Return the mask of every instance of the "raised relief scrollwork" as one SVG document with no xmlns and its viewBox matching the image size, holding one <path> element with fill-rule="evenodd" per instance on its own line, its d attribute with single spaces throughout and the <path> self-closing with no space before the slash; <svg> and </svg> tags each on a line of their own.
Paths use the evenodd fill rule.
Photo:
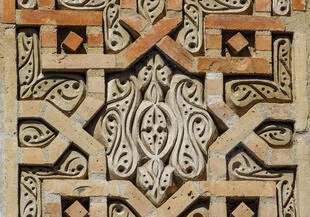
<svg viewBox="0 0 310 217">
<path fill-rule="evenodd" d="M 125 48 L 130 44 L 131 40 L 129 33 L 126 30 L 120 23 L 119 15 L 120 11 L 120 6 L 118 5 L 116 0 L 111 0 L 107 5 L 104 10 L 103 15 L 104 27 L 105 39 L 105 43 L 107 51 L 112 53 L 116 53 L 124 49 Z"/>
<path fill-rule="evenodd" d="M 275 40 L 273 44 L 274 66 L 274 81 L 263 80 L 259 79 L 240 80 L 236 80 L 226 83 L 226 100 L 232 107 L 247 108 L 259 102 L 265 101 L 266 102 L 290 102 L 292 98 L 292 86 L 291 81 L 292 77 L 291 68 L 291 45 L 289 37 L 280 37 Z"/>
<path fill-rule="evenodd" d="M 109 1 L 110 0 L 57 0 L 59 6 L 69 9 L 87 10 L 94 9 L 101 9 L 105 8 Z"/>
<path fill-rule="evenodd" d="M 279 123 L 275 123 L 273 124 L 269 124 L 257 130 L 257 134 L 270 145 L 280 147 L 289 145 L 292 139 L 293 132 L 291 127 L 289 124 Z"/>
<path fill-rule="evenodd" d="M 19 142 L 22 147 L 44 147 L 48 145 L 55 137 L 57 133 L 54 132 L 48 127 L 43 123 L 39 121 L 25 121 L 20 124 L 19 129 Z"/>
<path fill-rule="evenodd" d="M 264 169 L 251 159 L 249 155 L 243 152 L 240 152 L 230 159 L 228 166 L 229 179 L 232 180 L 273 180 L 277 182 L 278 206 L 278 212 L 280 217 L 295 217 L 296 215 L 295 207 L 294 188 L 295 183 L 294 182 L 294 173 L 291 171 L 284 171 L 268 170 Z"/>
<path fill-rule="evenodd" d="M 290 10 L 290 0 L 273 0 L 273 14 L 276 15 L 284 16 L 289 14 Z"/>
<path fill-rule="evenodd" d="M 240 13 L 244 12 L 248 10 L 252 4 L 251 0 L 205 0 L 198 1 L 190 0 L 184 0 L 184 23 L 182 28 L 179 32 L 177 37 L 177 41 L 185 47 L 189 51 L 195 55 L 201 54 L 203 49 L 204 27 L 204 14 L 221 13 Z"/>
<path fill-rule="evenodd" d="M 85 85 L 83 81 L 80 77 L 72 78 L 48 76 L 43 75 L 40 70 L 39 44 L 37 31 L 30 29 L 23 29 L 18 34 L 18 70 L 20 90 L 20 99 L 31 100 L 29 99 L 38 100 L 47 100 L 63 111 L 70 113 L 80 104 L 84 97 L 85 93 Z"/>
<path fill-rule="evenodd" d="M 130 210 L 128 206 L 121 202 L 117 201 L 113 201 L 109 206 L 109 217 L 136 217 L 136 215 Z"/>
<path fill-rule="evenodd" d="M 133 132 L 135 143 L 139 144 L 140 148 L 148 160 L 143 166 L 138 168 L 137 180 L 137 184 L 142 190 L 146 191 L 146 194 L 154 204 L 158 205 L 162 202 L 166 195 L 166 192 L 172 184 L 172 174 L 174 169 L 169 166 L 164 167 L 164 162 L 167 158 L 171 150 L 175 143 L 177 135 L 177 131 L 176 118 L 168 105 L 164 101 L 163 103 L 165 90 L 169 88 L 171 77 L 171 70 L 165 63 L 159 54 L 154 54 L 148 58 L 146 62 L 139 72 L 138 78 L 141 85 L 141 90 L 146 92 L 144 94 L 144 99 L 141 103 L 136 113 L 135 120 L 133 127 Z"/>
<path fill-rule="evenodd" d="M 155 23 L 165 15 L 166 0 L 138 0 L 138 11 L 148 20 L 153 24 Z"/>
<path fill-rule="evenodd" d="M 133 141 L 131 129 L 135 112 L 140 102 L 140 93 L 138 90 L 138 86 L 136 77 L 132 76 L 128 79 L 114 79 L 108 82 L 108 93 L 106 110 L 95 127 L 94 136 L 105 145 L 108 159 L 108 166 L 111 178 L 120 179 L 129 179 L 133 177 L 139 160 L 139 157 L 136 146 Z"/>
<path fill-rule="evenodd" d="M 178 137 L 170 158 L 170 163 L 175 169 L 175 175 L 185 180 L 193 180 L 201 178 L 204 172 L 205 164 L 204 154 L 206 156 L 209 145 L 213 142 L 217 135 L 217 131 L 212 119 L 204 106 L 203 99 L 203 86 L 198 80 L 189 78 L 189 77 L 181 75 L 175 75 L 172 80 L 168 96 L 168 103 L 171 107 L 178 120 Z"/>
<path fill-rule="evenodd" d="M 17 0 L 17 7 L 20 9 L 32 9 L 36 8 L 37 4 L 37 0 Z"/>
<path fill-rule="evenodd" d="M 24 167 L 21 169 L 20 188 L 20 215 L 23 217 L 41 217 L 41 179 L 56 178 L 81 178 L 85 177 L 87 170 L 87 159 L 83 155 L 76 151 L 69 151 L 62 159 L 59 163 L 52 168 L 44 167 Z"/>
</svg>

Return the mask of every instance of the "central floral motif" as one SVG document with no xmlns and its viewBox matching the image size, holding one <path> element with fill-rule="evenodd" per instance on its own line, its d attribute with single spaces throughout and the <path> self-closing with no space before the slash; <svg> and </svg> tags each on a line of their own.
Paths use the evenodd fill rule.
<svg viewBox="0 0 310 217">
<path fill-rule="evenodd" d="M 202 82 L 194 78 L 173 72 L 159 53 L 154 52 L 137 68 L 138 76 L 131 76 L 124 78 L 111 79 L 108 83 L 108 100 L 106 108 L 96 125 L 93 135 L 106 146 L 110 179 L 125 179 L 133 181 L 142 192 L 157 206 L 161 205 L 165 199 L 186 181 L 191 180 L 203 180 L 206 176 L 205 171 L 207 151 L 209 146 L 217 136 L 216 128 L 204 104 L 203 87 Z"/>
</svg>

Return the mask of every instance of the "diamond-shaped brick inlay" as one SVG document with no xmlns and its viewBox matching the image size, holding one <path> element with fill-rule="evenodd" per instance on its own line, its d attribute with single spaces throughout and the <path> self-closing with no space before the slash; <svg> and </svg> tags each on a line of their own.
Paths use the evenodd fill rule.
<svg viewBox="0 0 310 217">
<path fill-rule="evenodd" d="M 85 217 L 88 213 L 88 211 L 82 206 L 78 200 L 77 199 L 74 203 L 65 210 L 65 214 L 69 217 Z"/>
<path fill-rule="evenodd" d="M 74 32 L 71 31 L 67 36 L 63 43 L 63 47 L 64 46 L 74 52 L 77 50 L 82 43 L 83 42 L 83 38 L 79 36 L 79 35 Z"/>
<path fill-rule="evenodd" d="M 238 53 L 249 45 L 249 43 L 247 39 L 239 32 L 238 33 L 231 37 L 226 43 L 227 46 L 232 50 L 234 54 L 238 54 Z"/>
<path fill-rule="evenodd" d="M 254 217 L 254 213 L 255 214 L 246 204 L 242 202 L 243 203 L 240 203 L 238 207 L 232 212 L 231 217 Z"/>
</svg>

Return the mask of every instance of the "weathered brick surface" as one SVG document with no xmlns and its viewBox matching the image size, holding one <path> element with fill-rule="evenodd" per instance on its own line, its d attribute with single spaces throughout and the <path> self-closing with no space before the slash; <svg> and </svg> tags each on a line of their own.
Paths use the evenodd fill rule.
<svg viewBox="0 0 310 217">
<path fill-rule="evenodd" d="M 280 1 L 250 0 L 225 2 L 221 1 L 162 0 L 83 1 L 45 0 L 13 1 L 3 0 L 1 6 L 0 43 L 0 95 L 0 127 L 1 131 L 0 148 L 0 191 L 4 193 L 0 201 L 0 216 L 41 216 L 94 217 L 134 216 L 155 217 L 232 217 L 273 217 L 282 216 L 299 217 L 310 216 L 308 206 L 310 189 L 308 185 L 310 178 L 308 116 L 308 77 L 309 12 L 305 0 Z"/>
</svg>

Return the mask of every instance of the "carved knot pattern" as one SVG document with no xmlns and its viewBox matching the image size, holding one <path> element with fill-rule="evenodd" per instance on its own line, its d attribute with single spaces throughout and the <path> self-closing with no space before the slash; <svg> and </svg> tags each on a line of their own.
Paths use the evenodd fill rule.
<svg viewBox="0 0 310 217">
<path fill-rule="evenodd" d="M 158 53 L 152 53 L 141 66 L 137 68 L 138 78 L 131 76 L 127 79 L 113 79 L 108 82 L 108 100 L 106 110 L 99 120 L 94 131 L 94 136 L 106 145 L 110 178 L 115 179 L 133 179 L 137 168 L 136 184 L 156 206 L 160 205 L 167 196 L 168 192 L 173 192 L 175 184 L 173 180 L 174 176 L 182 181 L 203 179 L 205 175 L 205 157 L 209 146 L 218 135 L 214 124 L 204 105 L 203 98 L 202 84 L 199 80 L 182 75 L 172 75 L 171 69 Z"/>
<path fill-rule="evenodd" d="M 184 18 L 183 27 L 178 34 L 177 41 L 185 47 L 189 51 L 195 55 L 199 55 L 203 50 L 204 26 L 204 14 L 221 13 L 240 13 L 244 12 L 248 10 L 252 4 L 252 0 L 242 0 L 238 1 L 228 0 L 203 0 L 199 1 L 191 0 L 184 0 Z"/>
<path fill-rule="evenodd" d="M 232 105 L 232 107 L 244 108 L 248 108 L 258 102 L 290 102 L 292 98 L 292 86 L 291 82 L 292 78 L 291 67 L 291 52 L 290 39 L 287 37 L 282 37 L 276 39 L 273 44 L 274 54 L 274 81 L 269 81 L 256 79 L 246 80 L 236 80 L 226 83 L 226 99 L 228 103 Z"/>
<path fill-rule="evenodd" d="M 85 93 L 85 85 L 82 79 L 77 77 L 73 79 L 69 77 L 56 77 L 49 75 L 44 76 L 40 69 L 39 48 L 38 33 L 32 29 L 24 29 L 19 32 L 17 41 L 18 45 L 18 70 L 20 89 L 19 95 L 21 99 L 26 100 L 43 100 L 45 99 L 50 102 L 63 111 L 69 113 L 73 111 L 80 104 L 84 97 Z"/>
<path fill-rule="evenodd" d="M 251 159 L 249 155 L 244 152 L 240 152 L 230 159 L 228 166 L 229 179 L 232 180 L 273 180 L 277 182 L 278 204 L 278 212 L 280 217 L 287 217 L 285 216 L 296 217 L 295 205 L 294 190 L 295 180 L 295 176 L 292 171 L 270 170 L 264 169 Z"/>
</svg>

